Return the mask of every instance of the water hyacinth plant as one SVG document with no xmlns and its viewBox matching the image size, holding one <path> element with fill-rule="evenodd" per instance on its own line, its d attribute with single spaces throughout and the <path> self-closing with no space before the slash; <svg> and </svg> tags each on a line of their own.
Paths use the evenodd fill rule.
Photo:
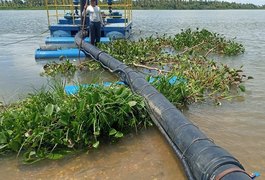
<svg viewBox="0 0 265 180">
<path fill-rule="evenodd" d="M 228 55 L 226 56 L 237 55 L 243 53 L 244 49 L 243 45 L 238 43 L 233 40 L 228 40 L 224 37 L 216 33 L 211 32 L 205 29 L 192 31 L 190 28 L 172 37 L 163 36 L 159 37 L 151 37 L 134 41 L 129 41 L 121 40 L 112 42 L 108 45 L 104 44 L 100 45 L 102 49 L 118 59 L 129 65 L 146 70 L 147 68 L 154 76 L 154 70 L 157 72 L 156 75 L 160 76 L 159 83 L 155 83 L 154 86 L 161 92 L 173 103 L 179 107 L 195 102 L 210 99 L 218 103 L 222 99 L 228 99 L 232 97 L 231 92 L 231 87 L 242 91 L 246 88 L 242 85 L 245 75 L 243 75 L 241 69 L 233 69 L 224 64 L 215 61 L 207 57 L 210 53 L 220 55 Z M 178 83 L 173 85 L 167 82 L 174 76 L 187 80 L 186 83 Z"/>
<path fill-rule="evenodd" d="M 123 86 L 114 85 L 110 87 L 96 86 L 91 86 L 85 87 L 81 86 L 77 94 L 73 95 L 67 95 L 64 91 L 63 86 L 53 86 L 53 91 L 47 91 L 43 90 L 31 95 L 21 102 L 2 108 L 0 116 L 0 151 L 2 154 L 8 152 L 17 152 L 18 155 L 23 153 L 24 161 L 29 162 L 34 162 L 45 158 L 54 159 L 62 157 L 62 150 L 71 150 L 92 147 L 97 148 L 102 140 L 109 139 L 109 140 L 123 137 L 124 134 L 152 124 L 145 108 L 145 105 L 141 97 L 134 94 L 127 88 Z"/>
<path fill-rule="evenodd" d="M 221 34 L 211 32 L 205 29 L 199 30 L 198 28 L 194 31 L 190 30 L 192 29 L 182 30 L 181 33 L 177 34 L 171 39 L 171 43 L 173 47 L 177 50 L 180 50 L 184 48 L 190 48 L 194 49 L 201 54 L 205 53 L 208 54 L 211 52 L 219 54 L 230 55 L 237 55 L 244 52 L 245 50 L 243 46 L 243 45 L 238 43 L 233 40 L 228 40 L 223 36 L 219 35 Z"/>
<path fill-rule="evenodd" d="M 160 62 L 165 63 L 172 61 L 177 57 L 181 57 L 186 54 L 196 56 L 194 55 L 199 55 L 206 56 L 211 53 L 226 55 L 237 55 L 245 51 L 243 45 L 238 43 L 233 40 L 228 40 L 224 37 L 216 33 L 211 32 L 205 29 L 192 31 L 190 28 L 186 30 L 182 30 L 182 32 L 172 37 L 164 35 L 165 36 L 158 36 L 156 37 L 152 36 L 144 39 L 142 38 L 137 41 L 131 41 L 123 40 L 113 41 L 109 44 L 101 44 L 100 48 L 113 56 L 118 59 L 128 64 L 138 63 L 147 64 L 152 64 Z M 166 53 L 165 49 L 170 49 L 172 53 Z"/>
<path fill-rule="evenodd" d="M 77 69 L 77 67 L 71 62 L 67 58 L 67 60 L 60 63 L 55 62 L 51 63 L 48 63 L 43 66 L 44 72 L 40 74 L 43 75 L 45 75 L 53 77 L 57 75 L 57 74 L 61 74 L 68 77 L 71 76 L 73 76 Z"/>
</svg>

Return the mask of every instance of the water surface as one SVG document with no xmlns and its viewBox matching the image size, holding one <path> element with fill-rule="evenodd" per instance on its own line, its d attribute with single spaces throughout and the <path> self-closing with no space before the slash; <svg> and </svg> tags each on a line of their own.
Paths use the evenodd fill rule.
<svg viewBox="0 0 265 180">
<path fill-rule="evenodd" d="M 224 35 L 229 38 L 235 38 L 246 47 L 246 52 L 242 55 L 235 57 L 223 57 L 221 61 L 233 67 L 239 67 L 243 65 L 244 74 L 255 77 L 245 83 L 248 92 L 242 94 L 243 97 L 231 102 L 223 102 L 221 106 L 216 107 L 205 103 L 192 105 L 184 114 L 219 145 L 225 148 L 237 158 L 244 166 L 248 172 L 257 171 L 265 175 L 265 111 L 264 94 L 265 84 L 264 80 L 265 74 L 265 11 L 259 10 L 196 10 L 174 11 L 158 10 L 156 11 L 133 11 L 133 37 L 141 37 L 164 33 L 172 35 L 188 28 L 205 28 Z M 59 161 L 45 161 L 33 166 L 25 166 L 13 157 L 1 157 L 0 162 L 0 179 L 57 179 L 162 179 L 185 179 L 181 168 L 170 148 L 155 127 L 136 135 L 130 135 L 116 145 L 104 145 L 99 151 L 79 154 Z M 0 101 L 8 102 L 29 92 L 33 87 L 37 88 L 46 83 L 46 79 L 39 76 L 43 63 L 34 61 L 34 50 L 44 43 L 44 39 L 49 33 L 40 34 L 47 30 L 46 11 L 0 11 L 0 97 Z M 89 81 L 91 75 L 81 74 L 80 81 L 85 82 Z M 6 45 L 25 38 L 30 39 L 16 44 Z M 104 72 L 103 76 L 107 78 L 110 74 Z"/>
</svg>

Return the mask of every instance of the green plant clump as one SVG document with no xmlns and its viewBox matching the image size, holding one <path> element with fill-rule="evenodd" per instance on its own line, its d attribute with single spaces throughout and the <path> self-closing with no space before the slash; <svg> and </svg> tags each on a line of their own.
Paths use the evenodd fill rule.
<svg viewBox="0 0 265 180">
<path fill-rule="evenodd" d="M 151 36 L 147 38 L 142 38 L 137 41 L 133 41 L 121 40 L 113 41 L 109 44 L 101 44 L 100 49 L 104 50 L 104 51 L 127 64 L 141 63 L 144 64 L 152 64 L 161 62 L 165 62 L 177 60 L 176 58 L 187 54 L 195 56 L 196 55 L 201 55 L 206 56 L 211 53 L 220 54 L 229 56 L 234 55 L 242 54 L 245 50 L 242 44 L 238 43 L 233 40 L 228 40 L 224 37 L 219 34 L 211 32 L 205 29 L 192 31 L 191 29 L 187 29 L 173 36 L 159 36 L 157 37 Z"/>
<path fill-rule="evenodd" d="M 144 69 L 144 73 L 148 69 L 152 75 L 156 75 L 160 77 L 158 82 L 154 83 L 154 86 L 170 100 L 174 104 L 179 107 L 195 102 L 202 101 L 210 99 L 217 103 L 222 99 L 230 99 L 237 94 L 231 94 L 233 89 L 244 91 L 245 87 L 241 84 L 246 76 L 242 74 L 242 70 L 231 68 L 224 64 L 215 61 L 206 57 L 210 54 L 224 55 L 228 56 L 237 55 L 243 53 L 244 49 L 243 45 L 232 40 L 228 40 L 224 37 L 216 33 L 213 33 L 205 29 L 192 31 L 190 28 L 172 37 L 163 36 L 159 37 L 150 37 L 136 41 L 128 41 L 122 40 L 114 41 L 107 45 L 102 43 L 101 49 L 127 64 L 135 67 Z M 185 82 L 177 83 L 172 85 L 168 81 L 174 76 L 185 80 Z M 158 73 L 154 74 L 154 69 Z"/>
<path fill-rule="evenodd" d="M 61 74 L 65 76 L 73 76 L 77 69 L 77 67 L 67 59 L 68 60 L 61 62 L 63 63 L 52 62 L 54 63 L 48 63 L 43 66 L 44 72 L 40 74 L 42 75 L 45 75 L 53 77 L 57 75 L 57 74 Z"/>
<path fill-rule="evenodd" d="M 228 40 L 224 37 L 217 33 L 214 33 L 209 31 L 205 29 L 192 31 L 191 29 L 184 30 L 182 30 L 182 32 L 178 34 L 177 34 L 173 37 L 172 42 L 173 47 L 177 50 L 179 49 L 183 49 L 183 47 L 188 48 L 196 47 L 196 51 L 198 51 L 201 53 L 213 52 L 218 54 L 231 55 L 237 55 L 244 52 L 245 50 L 242 44 L 240 44 L 232 40 Z"/>
<path fill-rule="evenodd" d="M 158 82 L 154 83 L 154 86 L 170 100 L 174 104 L 178 107 L 182 107 L 191 103 L 210 99 L 217 103 L 222 99 L 230 99 L 237 94 L 231 94 L 233 89 L 244 91 L 245 89 L 242 83 L 244 80 L 245 75 L 242 74 L 242 70 L 230 68 L 226 65 L 215 61 L 206 57 L 210 54 L 224 55 L 228 56 L 237 55 L 243 53 L 244 49 L 243 45 L 238 43 L 233 40 L 228 40 L 224 37 L 216 33 L 211 32 L 205 29 L 192 31 L 191 29 L 186 29 L 173 36 L 162 36 L 156 37 L 152 36 L 144 39 L 142 38 L 137 41 L 120 40 L 114 41 L 108 44 L 101 44 L 99 48 L 110 54 L 117 59 L 122 61 L 128 65 L 143 69 L 144 71 L 149 70 L 152 75 L 160 77 Z M 99 68 L 99 64 L 91 63 L 91 61 L 86 61 L 77 65 L 75 69 L 87 69 L 91 70 Z M 59 64 L 66 66 L 63 68 L 55 68 L 51 65 L 48 66 L 46 75 L 50 74 L 47 72 L 57 72 L 63 74 L 63 72 L 56 69 L 68 69 L 72 67 L 69 62 Z M 167 82 L 173 77 L 185 79 L 185 83 L 177 83 L 173 85 Z M 156 70 L 156 72 L 150 70 Z"/>
<path fill-rule="evenodd" d="M 22 152 L 24 161 L 30 163 L 38 161 L 45 158 L 54 159 L 62 157 L 62 150 L 72 150 L 91 147 L 97 148 L 102 140 L 107 139 L 113 140 L 117 138 L 123 137 L 123 134 L 139 128 L 151 125 L 150 119 L 145 109 L 145 105 L 141 97 L 134 94 L 127 88 L 123 86 L 113 86 L 109 87 L 97 86 L 80 87 L 79 93 L 72 95 L 68 95 L 64 93 L 64 88 L 55 85 L 52 91 L 42 91 L 30 96 L 21 102 L 2 108 L 0 115 L 0 151 L 2 154 L 8 152 L 17 152 L 19 156 Z"/>
<path fill-rule="evenodd" d="M 215 61 L 206 57 L 210 54 L 224 55 L 228 56 L 237 55 L 243 53 L 244 49 L 243 45 L 232 40 L 228 40 L 223 36 L 219 34 L 211 32 L 205 29 L 197 29 L 193 31 L 188 28 L 173 36 L 160 36 L 156 37 L 152 36 L 144 39 L 142 38 L 137 41 L 120 40 L 114 41 L 108 44 L 100 44 L 100 49 L 110 54 L 117 59 L 122 61 L 128 65 L 143 69 L 144 71 L 149 70 L 152 75 L 160 76 L 159 81 L 153 84 L 162 93 L 174 104 L 178 107 L 182 107 L 191 103 L 210 99 L 217 103 L 222 99 L 230 99 L 237 94 L 231 94 L 233 89 L 244 91 L 245 89 L 242 83 L 244 80 L 245 75 L 242 74 L 242 70 L 230 68 L 226 65 Z M 96 65 L 90 61 L 78 64 L 76 69 L 87 69 L 91 70 L 99 68 L 98 64 Z M 174 76 L 179 78 L 186 79 L 185 83 L 181 83 L 171 84 L 167 82 Z M 50 64 L 47 72 L 62 72 L 55 69 Z M 60 64 L 66 67 L 57 69 L 69 69 L 69 62 Z M 150 70 L 156 70 L 156 72 Z"/>
</svg>

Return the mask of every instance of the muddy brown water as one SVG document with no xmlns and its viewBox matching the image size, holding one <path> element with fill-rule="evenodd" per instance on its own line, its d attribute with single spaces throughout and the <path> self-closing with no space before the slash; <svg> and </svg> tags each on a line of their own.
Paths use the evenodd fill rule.
<svg viewBox="0 0 265 180">
<path fill-rule="evenodd" d="M 32 165 L 21 165 L 18 160 L 12 156 L 8 158 L 1 159 L 0 170 L 2 179 L 6 179 L 24 177 L 24 179 L 132 179 L 130 180 L 139 179 L 183 179 L 184 177 L 181 166 L 171 150 L 168 146 L 164 139 L 155 128 L 151 128 L 143 132 L 142 132 L 137 135 L 129 135 L 117 143 L 110 145 L 104 145 L 98 150 L 92 150 L 88 152 L 78 153 L 77 155 L 69 156 L 61 160 L 55 161 L 46 161 Z"/>
<path fill-rule="evenodd" d="M 259 10 L 252 10 L 184 11 L 133 11 L 133 38 L 165 33 L 173 35 L 182 29 L 199 27 L 223 34 L 229 38 L 237 37 L 238 41 L 246 47 L 246 53 L 235 57 L 221 57 L 219 60 L 233 67 L 239 67 L 243 65 L 244 74 L 255 77 L 245 83 L 247 91 L 234 101 L 222 102 L 222 106 L 213 106 L 206 103 L 190 105 L 189 110 L 184 112 L 185 116 L 193 122 L 217 144 L 223 147 L 236 157 L 244 166 L 248 172 L 259 171 L 263 176 L 259 179 L 264 179 L 265 169 L 265 96 L 264 92 L 265 86 L 264 78 L 265 74 L 265 11 Z M 116 144 L 101 146 L 100 150 L 75 154 L 58 161 L 43 161 L 34 165 L 23 165 L 15 156 L 5 157 L 0 156 L 0 179 L 181 179 L 185 179 L 182 168 L 171 149 L 155 127 L 134 135 L 129 135 Z M 47 29 L 46 11 L 0 11 L 0 101 L 11 102 L 23 97 L 34 88 L 38 88 L 47 83 L 46 79 L 39 76 L 45 61 L 35 62 L 34 57 L 34 50 L 43 44 L 46 33 L 36 36 Z M 101 71 L 95 74 L 79 74 L 76 80 L 85 83 L 100 75 L 104 81 L 113 80 L 111 73 Z M 28 39 L 15 44 L 12 43 L 23 39 Z"/>
</svg>

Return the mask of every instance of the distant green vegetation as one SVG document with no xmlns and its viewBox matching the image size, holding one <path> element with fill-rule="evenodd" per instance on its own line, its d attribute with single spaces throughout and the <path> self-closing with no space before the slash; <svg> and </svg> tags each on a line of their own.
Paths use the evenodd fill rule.
<svg viewBox="0 0 265 180">
<path fill-rule="evenodd" d="M 265 5 L 261 6 L 259 6 L 249 3 L 245 4 L 241 3 L 231 3 L 223 1 L 207 0 L 166 0 L 168 1 L 162 0 L 136 0 L 134 1 L 133 2 L 133 8 L 136 9 L 265 9 Z M 41 0 L 9 0 L 11 1 L 5 0 L 0 0 L 0 9 L 45 9 L 45 1 Z M 70 3 L 73 1 L 71 0 L 65 0 L 65 3 Z M 49 3 L 54 3 L 54 1 L 52 0 L 48 0 Z M 57 3 L 58 4 L 63 1 L 58 0 Z M 121 2 L 122 4 L 122 0 L 120 0 Z"/>
<path fill-rule="evenodd" d="M 264 9 L 265 5 L 261 6 L 259 6 L 252 4 L 232 3 L 227 2 L 223 1 L 207 0 L 180 0 L 166 0 L 168 1 L 162 0 L 135 0 L 133 4 L 134 8 L 139 9 Z"/>
</svg>

